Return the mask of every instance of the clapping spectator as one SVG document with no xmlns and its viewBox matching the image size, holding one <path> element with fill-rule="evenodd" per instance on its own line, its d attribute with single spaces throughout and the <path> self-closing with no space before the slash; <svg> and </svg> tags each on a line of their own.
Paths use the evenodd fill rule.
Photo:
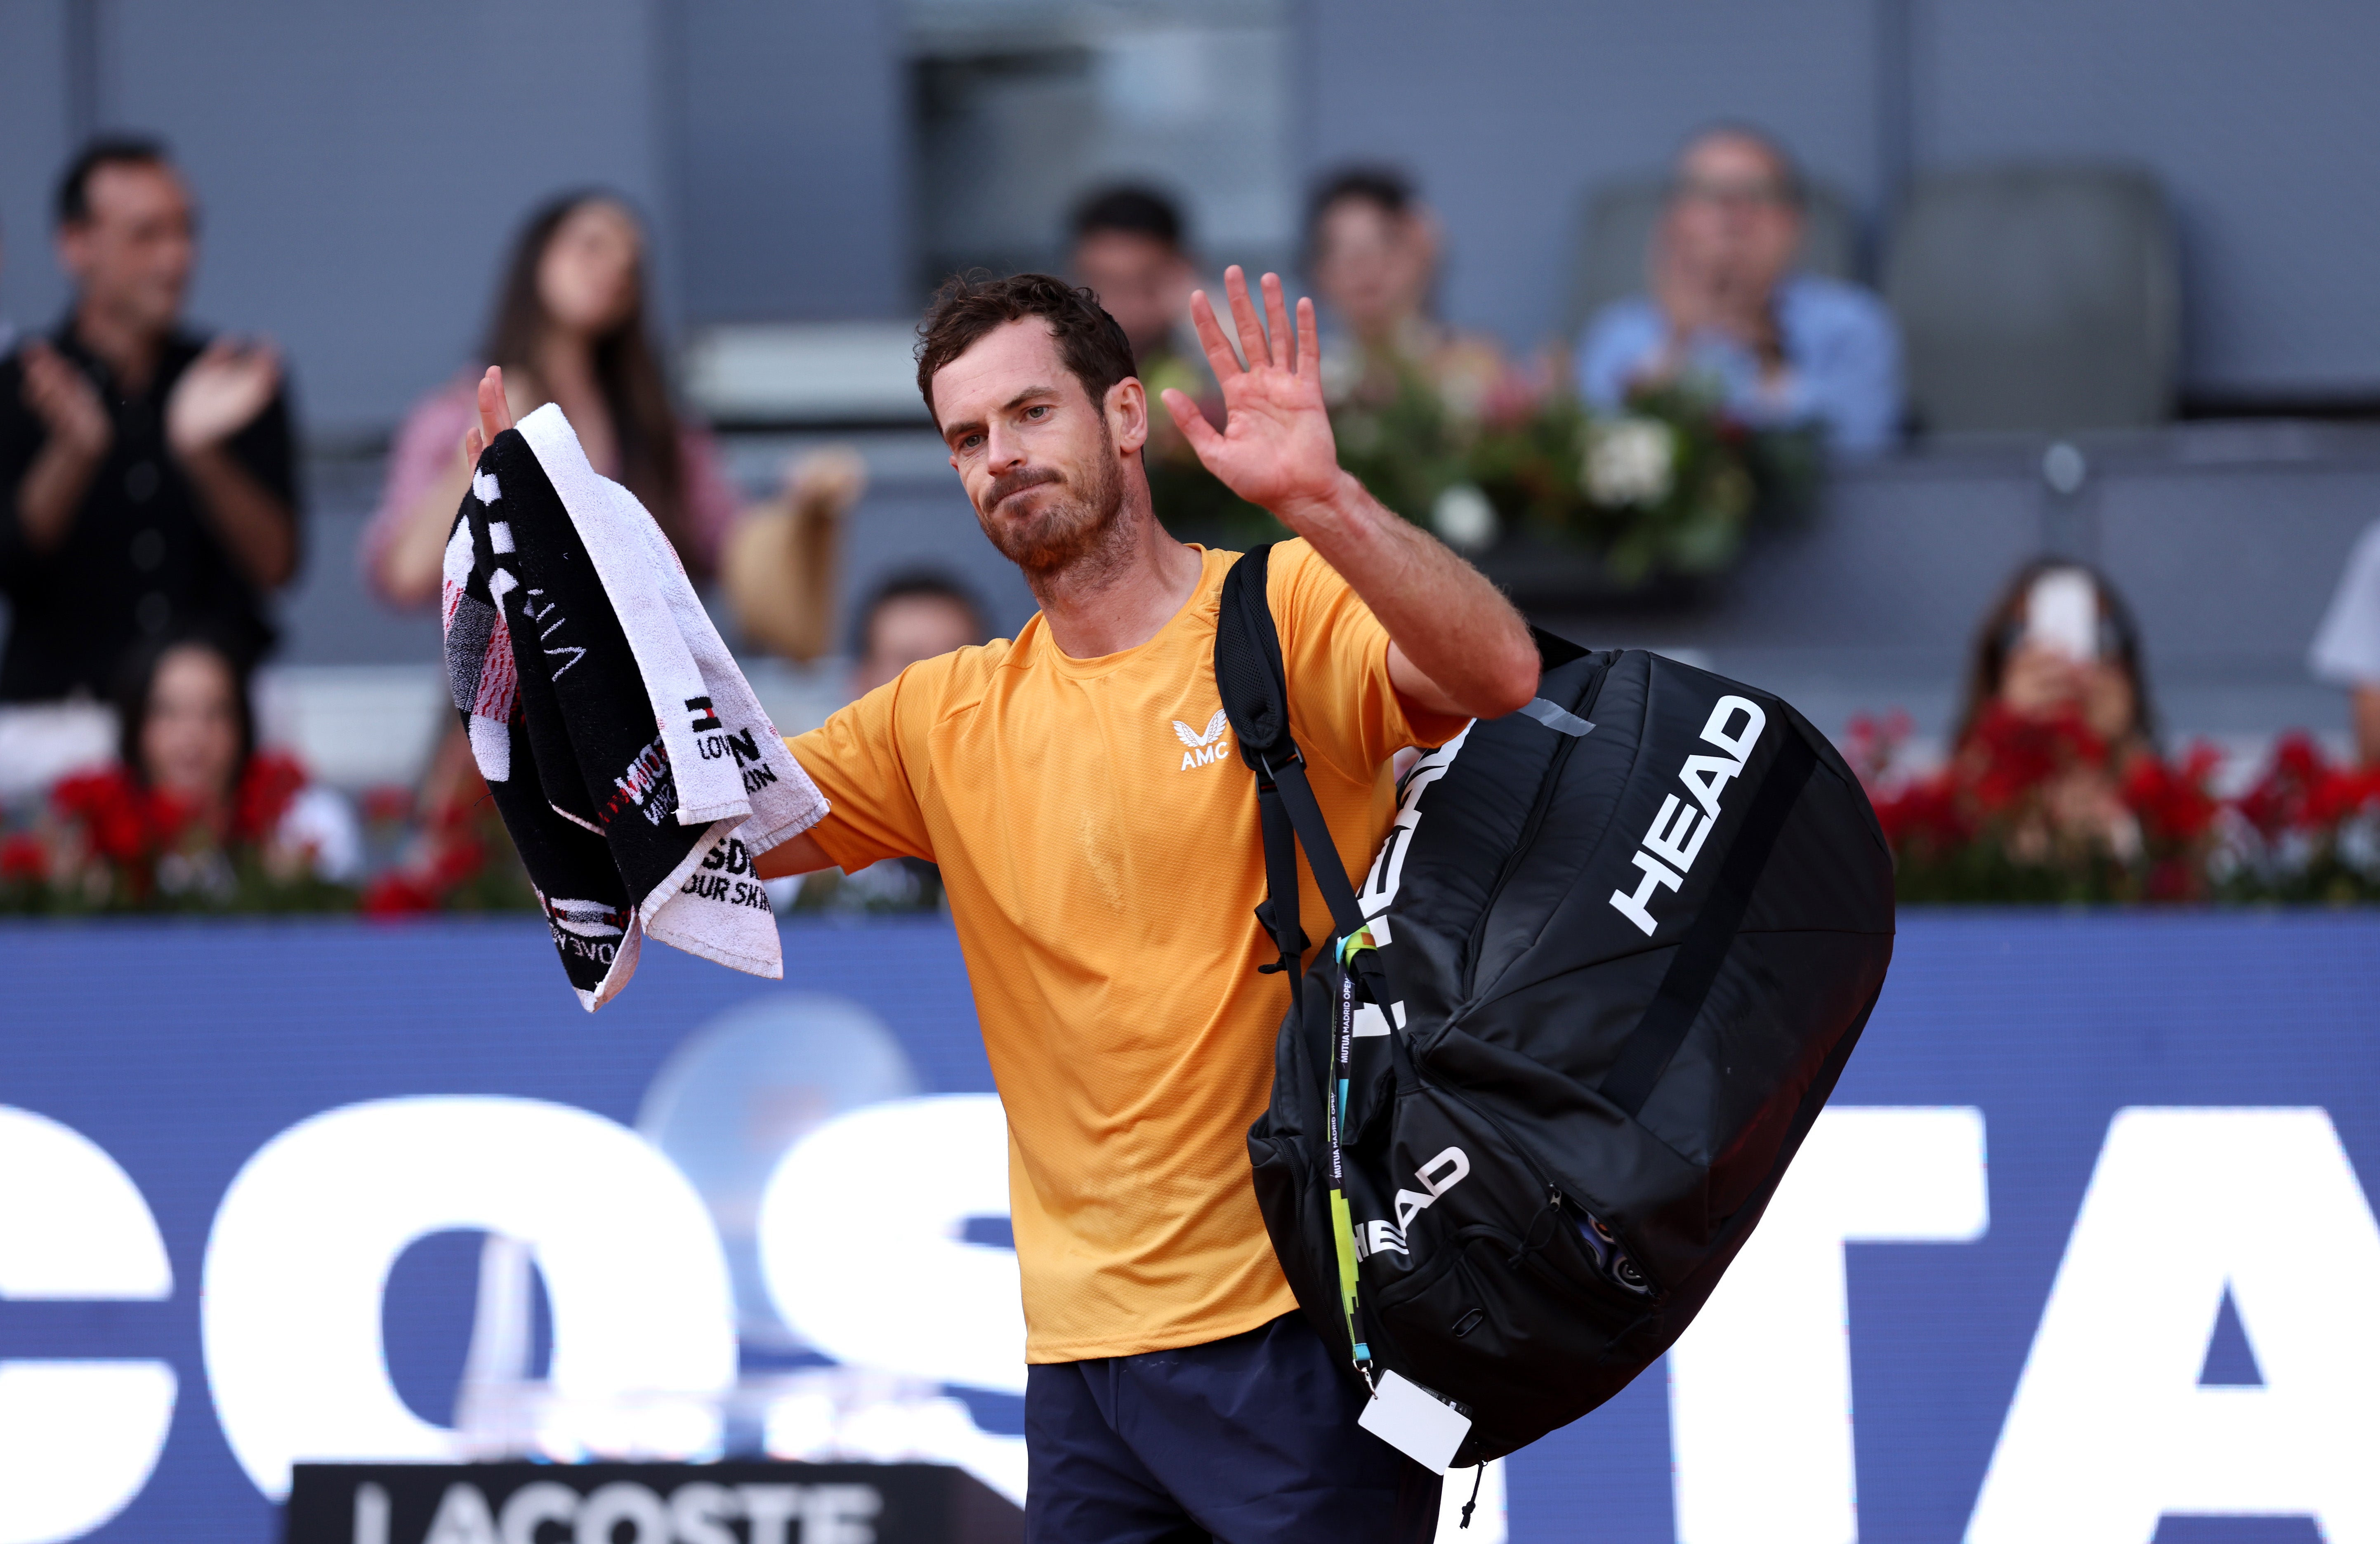
<svg viewBox="0 0 2380 1544">
<path fill-rule="evenodd" d="M 56 192 L 57 253 L 76 289 L 70 312 L 49 337 L 29 340 L 0 371 L 0 585 L 13 609 L 6 653 L 0 660 L 0 701 L 38 700 L 103 693 L 130 648 L 195 626 L 212 632 L 244 672 L 274 639 L 261 599 L 294 575 L 299 552 L 291 427 L 279 359 L 270 345 L 197 335 L 179 322 L 198 249 L 189 193 L 157 142 L 111 138 L 91 143 L 68 167 Z"/>
<path fill-rule="evenodd" d="M 400 605 L 425 605 L 437 594 L 443 553 L 469 476 L 461 444 L 476 419 L 476 384 L 486 365 L 500 365 L 516 419 L 550 401 L 561 406 L 596 469 L 626 484 L 650 512 L 698 584 L 714 577 L 739 505 L 710 437 L 675 414 L 647 327 L 644 233 L 627 205 L 609 194 L 582 192 L 557 198 L 532 215 L 515 242 L 478 364 L 416 405 L 393 446 L 382 500 L 363 541 L 368 577 L 381 595 Z M 822 652 L 828 633 L 836 529 L 858 486 L 843 463 L 821 468 L 794 464 L 776 510 L 789 519 L 823 521 L 809 538 L 766 548 L 787 565 L 762 581 L 792 590 L 811 625 L 787 651 Z"/>
<path fill-rule="evenodd" d="M 1476 418 L 1512 372 L 1494 339 L 1453 330 L 1434 315 L 1433 300 L 1441 245 L 1438 222 L 1402 174 L 1384 167 L 1358 167 L 1341 171 L 1319 183 L 1308 204 L 1306 264 L 1329 322 L 1344 331 L 1349 347 L 1323 349 L 1326 387 L 1337 401 L 1352 395 L 1375 401 L 1392 398 L 1410 376 L 1433 388 L 1458 418 Z"/>
<path fill-rule="evenodd" d="M 1820 426 L 1836 451 L 1857 454 L 1882 451 L 1896 438 L 1901 409 L 1900 350 L 1897 327 L 1878 298 L 1856 286 L 1793 271 L 1803 235 L 1804 184 L 1791 156 L 1774 140 L 1749 128 L 1730 125 L 1698 133 L 1679 155 L 1667 203 L 1647 253 L 1652 293 L 1615 302 L 1591 320 L 1579 350 L 1580 390 L 1591 407 L 1619 410 L 1632 388 L 1694 377 L 1714 387 L 1731 414 L 1756 427 Z"/>
<path fill-rule="evenodd" d="M 2310 652 L 2310 665 L 2316 676 L 2349 689 L 2357 756 L 2365 768 L 2380 771 L 2380 524 L 2374 524 L 2356 542 Z"/>
</svg>

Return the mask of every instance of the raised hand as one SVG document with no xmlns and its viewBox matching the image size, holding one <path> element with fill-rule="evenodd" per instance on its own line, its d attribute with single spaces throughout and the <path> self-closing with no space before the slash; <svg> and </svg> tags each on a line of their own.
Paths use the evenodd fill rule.
<svg viewBox="0 0 2380 1544">
<path fill-rule="evenodd" d="M 42 421 L 51 438 L 78 457 L 94 461 L 104 455 L 114 437 L 112 422 L 94 385 L 80 369 L 55 351 L 47 342 L 30 340 L 23 351 L 23 401 Z"/>
<path fill-rule="evenodd" d="M 478 424 L 467 433 L 463 447 L 466 460 L 475 468 L 485 446 L 501 433 L 513 428 L 515 421 L 505 391 L 500 367 L 490 366 L 478 384 L 476 401 Z"/>
<path fill-rule="evenodd" d="M 178 455 L 187 456 L 212 448 L 246 428 L 271 401 L 280 381 L 278 356 L 269 344 L 242 345 L 219 337 L 188 368 L 175 386 L 166 403 L 165 426 L 168 443 Z"/>
<path fill-rule="evenodd" d="M 1225 271 L 1225 289 L 1246 365 L 1228 342 L 1204 290 L 1191 296 L 1191 318 L 1221 389 L 1227 419 L 1222 431 L 1214 430 L 1187 394 L 1170 388 L 1162 395 L 1171 417 L 1202 463 L 1239 496 L 1271 512 L 1296 529 L 1345 488 L 1321 386 L 1315 312 L 1311 299 L 1299 300 L 1293 345 L 1281 280 L 1271 273 L 1260 280 L 1266 313 L 1261 322 L 1241 269 L 1235 265 Z"/>
</svg>

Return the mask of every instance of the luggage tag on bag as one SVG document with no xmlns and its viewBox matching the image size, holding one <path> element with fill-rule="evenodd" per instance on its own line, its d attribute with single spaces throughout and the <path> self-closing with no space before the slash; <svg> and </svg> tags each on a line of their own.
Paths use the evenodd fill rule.
<svg viewBox="0 0 2380 1544">
<path fill-rule="evenodd" d="M 1472 1422 L 1455 1408 L 1394 1371 L 1385 1371 L 1359 1419 L 1359 1426 L 1433 1471 L 1442 1474 L 1449 1470 Z"/>
</svg>

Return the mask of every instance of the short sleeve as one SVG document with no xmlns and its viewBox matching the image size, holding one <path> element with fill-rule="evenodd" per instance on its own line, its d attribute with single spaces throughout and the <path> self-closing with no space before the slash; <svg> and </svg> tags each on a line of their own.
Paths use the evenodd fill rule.
<svg viewBox="0 0 2380 1544">
<path fill-rule="evenodd" d="M 2375 523 L 2358 540 L 2311 649 L 2308 665 L 2319 679 L 2349 687 L 2380 685 L 2380 523 Z"/>
<path fill-rule="evenodd" d="M 855 872 L 884 858 L 908 857 L 933 861 L 934 852 L 918 787 L 929 775 L 928 738 L 954 655 L 912 664 L 897 677 L 834 713 L 820 727 L 786 741 L 792 756 L 829 801 L 830 813 L 808 833 L 844 872 Z"/>
<path fill-rule="evenodd" d="M 1324 759 L 1346 777 L 1363 782 L 1400 749 L 1410 745 L 1436 746 L 1455 736 L 1468 720 L 1430 711 L 1403 700 L 1392 686 L 1388 668 L 1389 633 L 1343 578 L 1302 539 L 1277 545 L 1269 563 L 1268 595 L 1280 631 L 1292 706 L 1293 736 L 1305 752 Z"/>
</svg>

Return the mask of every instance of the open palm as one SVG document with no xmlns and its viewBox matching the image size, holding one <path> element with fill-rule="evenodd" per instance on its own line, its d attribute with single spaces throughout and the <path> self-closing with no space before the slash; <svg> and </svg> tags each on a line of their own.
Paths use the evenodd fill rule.
<svg viewBox="0 0 2380 1544">
<path fill-rule="evenodd" d="M 213 446 L 244 430 L 268 406 L 280 382 L 277 352 L 264 345 L 237 345 L 226 339 L 216 339 L 183 373 L 168 398 L 165 416 L 169 444 L 185 454 Z"/>
<path fill-rule="evenodd" d="M 1260 321 L 1242 270 L 1235 265 L 1225 270 L 1225 289 L 1242 348 L 1234 353 L 1204 291 L 1193 295 L 1190 308 L 1195 327 L 1222 391 L 1227 423 L 1215 431 L 1188 395 L 1172 388 L 1162 394 L 1170 414 L 1202 463 L 1239 497 L 1272 512 L 1295 528 L 1301 514 L 1331 498 L 1342 480 L 1321 384 L 1314 307 L 1310 299 L 1300 299 L 1293 344 L 1280 278 L 1271 273 L 1261 277 L 1265 318 Z"/>
</svg>

